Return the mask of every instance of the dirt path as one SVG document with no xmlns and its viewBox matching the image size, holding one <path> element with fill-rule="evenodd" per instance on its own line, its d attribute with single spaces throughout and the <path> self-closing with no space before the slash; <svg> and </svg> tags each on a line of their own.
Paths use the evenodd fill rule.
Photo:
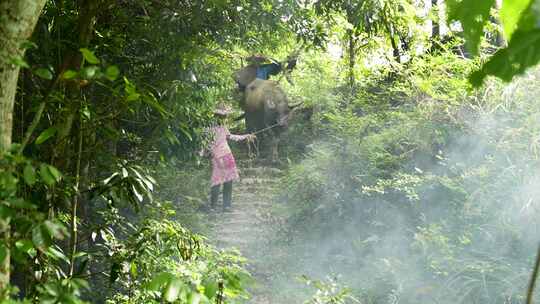
<svg viewBox="0 0 540 304">
<path fill-rule="evenodd" d="M 271 295 L 265 293 L 264 283 L 273 275 L 272 270 L 268 266 L 257 264 L 264 252 L 267 252 L 268 240 L 273 229 L 269 216 L 272 203 L 272 197 L 282 172 L 281 170 L 271 167 L 251 164 L 247 161 L 239 161 L 239 167 L 241 174 L 241 180 L 233 184 L 233 200 L 231 212 L 223 213 L 219 212 L 215 214 L 213 230 L 211 238 L 218 248 L 236 248 L 250 261 L 248 268 L 256 280 L 256 285 L 251 291 L 253 298 L 247 302 L 251 304 L 278 304 L 272 302 Z"/>
</svg>

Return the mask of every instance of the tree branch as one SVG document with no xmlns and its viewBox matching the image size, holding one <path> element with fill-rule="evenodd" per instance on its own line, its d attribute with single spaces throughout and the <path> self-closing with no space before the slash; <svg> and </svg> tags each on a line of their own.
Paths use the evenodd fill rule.
<svg viewBox="0 0 540 304">
<path fill-rule="evenodd" d="M 527 294 L 527 298 L 526 303 L 528 304 L 532 304 L 535 285 L 538 276 L 538 272 L 540 267 L 540 247 L 539 247 L 533 272 L 530 279 Z"/>
</svg>

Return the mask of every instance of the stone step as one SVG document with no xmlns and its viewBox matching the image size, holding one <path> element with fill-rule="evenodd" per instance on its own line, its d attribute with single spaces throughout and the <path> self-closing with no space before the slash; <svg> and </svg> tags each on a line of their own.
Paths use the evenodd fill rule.
<svg viewBox="0 0 540 304">
<path fill-rule="evenodd" d="M 233 184 L 233 199 L 231 212 L 213 212 L 209 215 L 212 226 L 210 240 L 218 248 L 237 248 L 242 255 L 254 262 L 260 254 L 268 249 L 265 245 L 282 223 L 275 219 L 271 211 L 282 183 L 282 178 L 285 174 L 285 171 L 257 160 L 245 160 L 238 156 L 237 161 L 240 172 L 241 179 Z M 256 263 L 248 267 L 251 273 L 253 273 L 259 283 L 264 285 L 274 274 L 274 269 L 261 269 Z M 255 296 L 246 303 L 261 304 L 281 304 L 271 302 L 271 297 L 260 291 L 255 291 Z M 218 208 L 222 208 L 221 195 L 218 204 Z"/>
<path fill-rule="evenodd" d="M 245 227 L 236 227 L 235 229 L 231 228 L 228 228 L 223 230 L 219 230 L 217 233 L 217 239 L 220 240 L 231 238 L 230 239 L 236 238 L 249 239 L 253 241 L 257 240 L 259 237 L 248 234 Z M 257 232 L 262 232 L 262 229 L 261 231 L 257 231 Z"/>
<path fill-rule="evenodd" d="M 281 169 L 269 167 L 242 167 L 240 168 L 239 169 L 240 173 L 245 176 L 252 176 L 269 177 L 278 178 L 283 177 L 284 173 Z"/>
<path fill-rule="evenodd" d="M 220 244 L 222 248 L 237 248 L 242 247 L 246 244 L 252 244 L 258 240 L 250 238 L 242 237 L 244 238 L 239 238 L 239 236 L 234 234 L 219 234 L 221 235 L 216 235 L 213 242 L 216 243 Z M 245 249 L 241 252 L 244 256 L 245 254 Z"/>
<path fill-rule="evenodd" d="M 258 192 L 251 188 L 248 187 L 246 188 L 234 190 L 232 198 L 233 202 L 241 203 L 239 202 L 246 203 L 269 203 L 275 195 L 274 194 Z"/>
<path fill-rule="evenodd" d="M 266 199 L 278 193 L 278 187 L 272 187 L 268 185 L 263 188 L 260 187 L 262 186 L 254 185 L 238 185 L 237 187 L 233 189 L 233 196 L 238 197 L 242 197 L 249 196 L 253 197 L 255 196 L 259 197 L 263 197 Z"/>
<path fill-rule="evenodd" d="M 233 196 L 236 195 L 244 196 L 246 194 L 249 196 L 254 196 L 265 197 L 265 199 L 270 196 L 272 196 L 280 192 L 278 191 L 279 187 L 275 186 L 265 185 L 266 186 L 256 185 L 238 185 L 235 189 L 233 186 Z"/>
<path fill-rule="evenodd" d="M 238 166 L 243 167 L 266 167 L 270 168 L 283 167 L 283 165 L 279 163 L 275 163 L 270 159 L 263 159 L 259 158 L 251 159 L 247 157 L 243 158 L 236 155 L 236 162 Z"/>
<path fill-rule="evenodd" d="M 267 178 L 261 177 L 243 177 L 236 183 L 243 185 L 274 185 L 279 184 L 280 180 L 278 179 Z"/>
<path fill-rule="evenodd" d="M 219 220 L 216 224 L 217 225 L 233 225 L 235 224 L 247 226 L 252 226 L 256 225 L 264 218 L 267 213 L 259 212 L 255 212 L 251 211 L 244 216 L 230 217 L 225 216 Z"/>
<path fill-rule="evenodd" d="M 217 228 L 221 231 L 226 230 L 224 229 L 229 229 L 229 227 L 234 227 L 236 226 L 241 227 L 245 230 L 250 227 L 254 227 L 256 230 L 260 221 L 258 220 L 258 216 L 254 215 L 254 216 L 248 218 L 240 219 L 226 219 L 216 225 L 216 229 Z"/>
<path fill-rule="evenodd" d="M 256 193 L 252 192 L 254 193 L 239 193 L 235 195 L 233 193 L 233 204 L 238 205 L 247 205 L 245 204 L 260 206 L 266 206 L 264 207 L 271 205 L 274 195 L 268 194 L 262 194 Z M 251 189 L 246 189 L 247 192 Z"/>
</svg>

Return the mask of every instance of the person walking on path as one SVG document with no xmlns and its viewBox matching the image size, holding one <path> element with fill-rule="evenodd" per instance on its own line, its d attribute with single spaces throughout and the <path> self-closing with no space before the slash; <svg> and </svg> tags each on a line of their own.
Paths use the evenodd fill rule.
<svg viewBox="0 0 540 304">
<path fill-rule="evenodd" d="M 227 140 L 240 141 L 246 140 L 250 141 L 255 139 L 255 135 L 251 134 L 241 135 L 237 135 L 231 134 L 226 125 L 226 117 L 232 113 L 232 109 L 222 104 L 215 109 L 214 114 L 217 121 L 216 125 L 208 129 L 211 140 L 209 151 L 211 153 L 212 163 L 211 188 L 211 195 L 210 206 L 213 210 L 216 206 L 221 189 L 223 185 L 223 211 L 229 211 L 232 203 L 232 182 L 239 179 L 239 175 L 235 160 L 231 150 L 228 144 Z"/>
</svg>

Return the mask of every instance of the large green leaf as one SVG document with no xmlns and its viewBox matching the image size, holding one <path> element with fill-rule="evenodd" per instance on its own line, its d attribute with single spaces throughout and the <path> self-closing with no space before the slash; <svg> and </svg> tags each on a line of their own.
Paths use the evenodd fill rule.
<svg viewBox="0 0 540 304">
<path fill-rule="evenodd" d="M 99 71 L 99 68 L 96 66 L 89 66 L 84 68 L 80 71 L 80 75 L 85 79 L 90 79 L 94 78 Z"/>
<path fill-rule="evenodd" d="M 51 186 L 58 182 L 62 179 L 62 174 L 54 167 L 49 165 L 43 164 L 41 164 L 39 170 L 39 174 L 42 179 L 47 185 Z"/>
<path fill-rule="evenodd" d="M 56 181 L 54 177 L 55 176 L 52 176 L 47 167 L 45 164 L 41 164 L 39 170 L 39 174 L 44 183 L 50 186 L 54 185 Z"/>
<path fill-rule="evenodd" d="M 117 79 L 120 73 L 120 71 L 117 66 L 113 66 L 115 65 L 107 67 L 105 74 L 108 80 L 113 81 Z"/>
<path fill-rule="evenodd" d="M 466 40 L 466 47 L 472 54 L 476 55 L 479 49 L 478 45 L 483 34 L 483 30 L 484 26 L 489 19 L 491 7 L 495 4 L 495 0 L 447 0 L 448 8 L 448 17 L 449 21 L 459 21 L 463 28 L 463 33 Z"/>
<path fill-rule="evenodd" d="M 45 229 L 44 229 L 43 225 L 37 225 L 39 226 L 35 226 L 32 230 L 32 241 L 35 247 L 40 249 L 43 250 L 51 244 L 52 240 L 52 239 Z"/>
<path fill-rule="evenodd" d="M 218 291 L 218 283 L 215 281 L 217 280 L 208 280 L 203 282 L 204 289 L 204 293 L 207 298 L 211 299 L 215 297 Z"/>
<path fill-rule="evenodd" d="M 24 253 L 33 258 L 34 257 L 35 257 L 37 253 L 32 242 L 33 241 L 31 241 L 27 239 L 21 239 L 23 240 L 18 240 L 15 244 L 16 249 L 23 253 Z"/>
<path fill-rule="evenodd" d="M 53 76 L 52 72 L 48 69 L 44 68 L 40 68 L 36 70 L 35 69 L 34 74 L 41 78 L 49 80 L 52 80 Z"/>
<path fill-rule="evenodd" d="M 75 78 L 78 74 L 78 72 L 73 70 L 65 70 L 67 71 L 63 72 L 62 77 L 64 79 L 71 79 Z"/>
<path fill-rule="evenodd" d="M 50 165 L 47 165 L 47 168 L 52 176 L 53 176 L 56 182 L 58 182 L 62 179 L 62 175 L 60 171 L 55 167 Z"/>
<path fill-rule="evenodd" d="M 529 6 L 533 0 L 504 0 L 502 6 L 500 14 L 505 36 L 507 40 L 511 39 L 512 35 L 517 28 L 521 17 L 523 13 Z"/>
<path fill-rule="evenodd" d="M 173 278 L 173 275 L 169 273 L 165 272 L 164 272 L 157 275 L 147 284 L 146 288 L 149 290 L 156 291 L 164 285 L 169 283 Z"/>
<path fill-rule="evenodd" d="M 11 208 L 21 209 L 37 209 L 37 206 L 33 204 L 29 201 L 22 198 L 14 198 L 8 201 Z"/>
<path fill-rule="evenodd" d="M 31 186 L 36 182 L 36 174 L 35 169 L 32 165 L 28 164 L 24 167 L 23 172 L 23 176 L 26 183 L 27 184 Z"/>
<path fill-rule="evenodd" d="M 187 303 L 190 304 L 197 304 L 201 303 L 202 298 L 201 294 L 200 294 L 196 292 L 190 292 L 187 296 Z"/>
<path fill-rule="evenodd" d="M 528 67 L 535 66 L 540 60 L 540 29 L 524 32 L 519 30 L 515 32 L 507 48 L 502 49 L 495 53 L 480 69 L 471 74 L 470 79 L 471 83 L 475 86 L 480 86 L 488 75 L 492 75 L 498 77 L 503 80 L 508 82 L 512 80 L 514 76 L 524 73 Z"/>
<path fill-rule="evenodd" d="M 81 48 L 80 50 L 84 58 L 88 63 L 93 64 L 98 64 L 100 61 L 95 55 L 93 52 L 86 48 Z"/>
<path fill-rule="evenodd" d="M 43 222 L 43 227 L 48 235 L 52 238 L 61 239 L 63 239 L 64 236 L 67 232 L 65 227 L 59 223 L 48 220 L 47 220 Z"/>
<path fill-rule="evenodd" d="M 184 284 L 183 283 L 180 279 L 176 278 L 173 278 L 166 287 L 164 293 L 164 297 L 167 302 L 173 302 L 177 300 L 179 298 Z"/>
</svg>

